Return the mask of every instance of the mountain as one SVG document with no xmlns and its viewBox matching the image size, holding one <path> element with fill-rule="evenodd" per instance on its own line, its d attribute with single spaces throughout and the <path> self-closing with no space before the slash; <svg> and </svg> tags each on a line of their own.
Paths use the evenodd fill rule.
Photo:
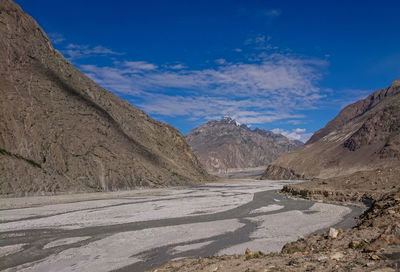
<svg viewBox="0 0 400 272">
<path fill-rule="evenodd" d="M 400 79 L 397 79 L 390 87 L 377 91 L 365 98 L 344 108 L 339 114 L 323 128 L 315 133 L 303 147 L 280 157 L 271 164 L 264 173 L 263 178 L 275 179 L 286 178 L 330 178 L 352 174 L 361 171 L 369 171 L 383 168 L 400 166 Z"/>
<path fill-rule="evenodd" d="M 78 70 L 53 48 L 47 36 L 37 23 L 18 6 L 10 0 L 0 0 L 0 7 L 0 138 L 0 194 L 25 194 L 41 192 L 86 191 L 129 189 L 141 186 L 162 186 L 204 182 L 210 178 L 187 144 L 184 138 L 175 128 L 152 119 L 144 113 L 100 87 Z"/>
<path fill-rule="evenodd" d="M 242 125 L 230 117 L 224 117 L 220 120 L 210 121 L 203 125 L 189 132 L 186 137 L 187 141 L 201 162 L 209 172 L 224 172 L 230 169 L 245 168 L 250 168 L 264 166 L 271 162 L 280 155 L 303 144 L 298 141 L 291 141 L 284 136 L 267 130 L 259 129 L 251 130 L 246 125 Z"/>
</svg>

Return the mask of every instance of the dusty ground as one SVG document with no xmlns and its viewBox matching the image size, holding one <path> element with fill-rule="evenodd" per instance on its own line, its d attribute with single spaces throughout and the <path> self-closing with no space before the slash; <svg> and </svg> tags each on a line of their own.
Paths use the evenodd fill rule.
<svg viewBox="0 0 400 272">
<path fill-rule="evenodd" d="M 400 191 L 400 168 L 387 168 L 370 171 L 360 171 L 348 176 L 331 178 L 329 179 L 315 179 L 311 181 L 297 185 L 284 186 L 284 191 L 294 196 L 298 196 L 302 198 L 318 200 L 345 202 L 361 202 L 359 201 L 369 202 L 380 199 L 385 194 Z"/>
<path fill-rule="evenodd" d="M 263 167 L 250 168 L 236 169 L 230 169 L 228 172 L 224 173 L 211 172 L 211 174 L 219 177 L 223 179 L 233 179 L 248 178 L 252 178 L 256 179 L 257 178 L 262 174 L 263 174 L 265 170 L 265 166 L 261 166 Z"/>
<path fill-rule="evenodd" d="M 288 198 L 276 192 L 283 186 L 294 182 L 241 180 L 228 183 L 218 183 L 206 186 L 179 188 L 171 188 L 106 194 L 84 194 L 41 198 L 7 199 L 7 206 L 0 210 L 0 268 L 9 271 L 143 271 L 178 258 L 242 253 L 248 247 L 266 252 L 279 251 L 286 243 L 333 225 L 338 224 L 344 227 L 354 224 L 353 216 L 361 212 L 359 208 L 320 203 L 306 200 Z"/>
<path fill-rule="evenodd" d="M 280 254 L 263 254 L 259 252 L 249 251 L 245 254 L 198 259 L 188 259 L 172 262 L 153 270 L 158 272 L 181 271 L 187 272 L 192 271 L 228 271 L 232 272 L 269 271 L 370 271 L 381 272 L 400 271 L 400 169 L 392 169 L 394 168 L 355 173 L 351 176 L 326 180 L 314 180 L 310 182 L 285 186 L 284 191 L 288 194 L 299 197 L 335 202 L 339 201 L 344 202 L 360 201 L 369 202 L 372 206 L 359 219 L 357 226 L 347 231 L 340 231 L 336 238 L 329 236 L 327 232 L 323 234 L 318 234 L 286 244 Z"/>
</svg>

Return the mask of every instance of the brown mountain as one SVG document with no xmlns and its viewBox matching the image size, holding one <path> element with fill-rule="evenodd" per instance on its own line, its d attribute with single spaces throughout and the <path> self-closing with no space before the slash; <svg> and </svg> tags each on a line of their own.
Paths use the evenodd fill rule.
<svg viewBox="0 0 400 272">
<path fill-rule="evenodd" d="M 111 190 L 133 188 L 139 186 L 161 186 L 204 182 L 209 177 L 185 141 L 184 137 L 173 127 L 153 120 L 143 112 L 100 87 L 74 67 L 58 52 L 53 48 L 47 36 L 37 23 L 18 6 L 10 0 L 0 0 L 0 7 L 0 147 L 0 194 L 21 194 L 39 192 Z"/>
<path fill-rule="evenodd" d="M 315 177 L 322 178 L 328 178 L 347 175 L 360 171 L 368 171 L 383 168 L 400 166 L 400 80 L 396 80 L 390 87 L 375 92 L 366 98 L 348 106 L 341 111 L 338 116 L 331 121 L 322 129 L 316 132 L 303 147 L 280 157 L 269 166 L 262 178 L 298 178 L 302 177 L 309 178 Z"/>
<path fill-rule="evenodd" d="M 189 144 L 201 162 L 209 172 L 224 172 L 230 169 L 259 167 L 270 163 L 280 155 L 303 144 L 298 141 L 291 141 L 284 136 L 267 130 L 259 129 L 251 130 L 245 125 L 240 125 L 233 118 L 225 117 L 218 121 L 210 121 L 188 133 L 186 137 Z"/>
</svg>

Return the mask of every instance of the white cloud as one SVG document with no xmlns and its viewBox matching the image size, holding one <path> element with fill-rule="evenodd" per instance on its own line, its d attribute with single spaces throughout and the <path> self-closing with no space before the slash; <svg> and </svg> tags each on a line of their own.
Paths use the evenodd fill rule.
<svg viewBox="0 0 400 272">
<path fill-rule="evenodd" d="M 66 40 L 63 36 L 62 34 L 58 33 L 49 33 L 48 35 L 50 39 L 53 44 L 58 44 Z"/>
<path fill-rule="evenodd" d="M 187 68 L 186 66 L 180 63 L 172 65 L 170 65 L 168 67 L 168 65 L 165 67 L 171 69 L 176 70 L 181 70 Z"/>
<path fill-rule="evenodd" d="M 297 125 L 302 124 L 305 122 L 301 120 L 289 120 L 285 122 L 292 125 Z"/>
<path fill-rule="evenodd" d="M 322 97 L 319 94 L 319 89 L 315 86 L 315 82 L 319 80 L 320 76 L 318 70 L 327 63 L 316 60 L 308 60 L 292 58 L 281 55 L 273 55 L 264 58 L 260 63 L 234 63 L 213 69 L 193 70 L 178 71 L 170 70 L 156 70 L 157 66 L 149 63 L 141 62 L 135 62 L 115 63 L 115 66 L 98 66 L 90 65 L 92 72 L 101 72 L 103 70 L 113 70 L 127 79 L 131 79 L 131 83 L 145 89 L 183 88 L 196 90 L 202 93 L 206 93 L 219 95 L 224 94 L 232 94 L 236 96 L 240 96 L 259 95 L 263 96 L 270 95 L 277 95 L 285 97 L 289 94 L 304 101 L 309 100 L 317 100 Z M 139 76 L 128 69 L 127 63 L 134 63 L 135 68 L 141 67 L 147 70 L 153 70 L 143 75 Z"/>
<path fill-rule="evenodd" d="M 125 67 L 138 71 L 141 70 L 154 70 L 158 68 L 157 65 L 152 64 L 144 61 L 127 61 L 123 62 L 123 64 Z"/>
<path fill-rule="evenodd" d="M 271 18 L 269 19 L 275 18 L 281 15 L 281 10 L 279 9 L 269 9 L 265 10 L 260 10 L 259 15 L 264 17 Z"/>
<path fill-rule="evenodd" d="M 312 135 L 312 133 L 306 133 L 306 129 L 302 128 L 299 128 L 293 129 L 290 131 L 280 128 L 271 129 L 273 130 L 271 131 L 277 134 L 280 134 L 286 137 L 291 140 L 298 140 L 302 142 L 306 142 Z"/>
<path fill-rule="evenodd" d="M 270 37 L 272 36 L 267 36 L 262 34 L 259 34 L 247 39 L 244 44 L 245 46 L 249 46 L 258 51 L 262 52 L 261 54 L 257 54 L 254 59 L 258 59 L 261 56 L 267 52 L 273 52 L 278 50 L 279 48 L 271 43 L 272 38 Z"/>
<path fill-rule="evenodd" d="M 121 71 L 121 69 L 110 67 L 99 67 L 95 65 L 79 65 L 80 69 L 83 71 L 91 78 L 100 85 L 105 88 L 119 93 L 128 94 L 133 94 L 137 95 L 141 93 L 132 85 L 132 80 Z M 125 67 L 124 70 L 129 71 L 131 70 Z"/>
<path fill-rule="evenodd" d="M 321 76 L 321 71 L 327 65 L 327 61 L 308 58 L 303 58 L 281 53 L 268 53 L 277 48 L 270 44 L 271 37 L 263 35 L 258 35 L 247 40 L 244 46 L 246 50 L 252 48 L 253 55 L 243 54 L 242 58 L 247 56 L 247 60 L 235 61 L 219 58 L 215 60 L 216 67 L 201 69 L 190 69 L 182 63 L 178 62 L 170 64 L 156 64 L 145 61 L 116 60 L 114 58 L 125 54 L 102 46 L 92 46 L 69 43 L 61 51 L 68 59 L 73 60 L 96 56 L 102 56 L 113 57 L 112 65 L 104 66 L 89 64 L 78 65 L 81 70 L 103 87 L 120 94 L 130 96 L 133 103 L 149 113 L 164 116 L 177 116 L 192 120 L 206 120 L 219 118 L 224 115 L 231 116 L 241 122 L 249 125 L 275 122 L 281 120 L 294 125 L 300 124 L 305 116 L 298 111 L 311 108 L 324 97 L 324 91 L 319 89 L 317 84 Z M 305 137 L 306 133 L 300 129 L 289 132 L 282 132 L 293 138 Z M 52 37 L 54 43 L 65 41 L 63 36 L 56 33 Z M 274 16 L 280 16 L 280 10 L 269 10 L 263 15 Z M 235 48 L 234 52 L 244 52 L 243 48 Z"/>
<path fill-rule="evenodd" d="M 254 108 L 254 111 L 242 111 L 241 108 L 246 108 L 254 102 L 250 99 L 238 101 L 233 101 L 226 98 L 219 98 L 203 96 L 197 97 L 173 96 L 161 94 L 151 94 L 147 93 L 140 96 L 145 99 L 146 102 L 137 104 L 138 106 L 147 112 L 154 114 L 173 117 L 180 116 L 187 116 L 193 120 L 207 119 L 206 120 L 218 119 L 222 116 L 230 116 L 238 121 L 238 122 L 248 124 L 259 124 L 268 123 L 279 120 L 291 118 L 304 118 L 304 116 L 280 112 L 269 111 L 258 108 Z"/>
<path fill-rule="evenodd" d="M 223 65 L 229 63 L 225 60 L 227 59 L 221 58 L 217 59 L 215 61 L 216 64 Z"/>
<path fill-rule="evenodd" d="M 72 60 L 72 59 L 76 59 L 89 57 L 94 56 L 100 56 L 119 55 L 123 55 L 124 53 L 114 51 L 110 49 L 100 45 L 92 47 L 86 45 L 68 44 L 61 52 L 68 58 Z"/>
<path fill-rule="evenodd" d="M 299 110 L 312 108 L 323 96 L 316 84 L 320 78 L 320 71 L 327 63 L 319 60 L 298 58 L 286 55 L 275 54 L 262 57 L 260 61 L 254 62 L 230 62 L 224 65 L 205 69 L 179 69 L 166 65 L 158 65 L 143 61 L 132 61 L 114 62 L 113 66 L 80 65 L 81 70 L 102 86 L 115 92 L 127 95 L 137 96 L 140 101 L 136 104 L 148 113 L 166 116 L 182 116 L 186 118 L 211 119 L 226 115 L 232 116 L 242 123 L 251 124 L 269 123 L 274 121 L 288 119 L 293 122 L 305 117 L 301 114 L 295 113 Z M 69 46 L 74 50 L 74 46 Z"/>
</svg>

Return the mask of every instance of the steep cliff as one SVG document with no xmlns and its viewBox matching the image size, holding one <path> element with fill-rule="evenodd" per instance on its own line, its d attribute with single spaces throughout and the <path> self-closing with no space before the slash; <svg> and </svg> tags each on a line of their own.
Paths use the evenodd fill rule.
<svg viewBox="0 0 400 272">
<path fill-rule="evenodd" d="M 112 190 L 134 188 L 138 186 L 161 186 L 204 182 L 209 177 L 179 132 L 171 126 L 153 120 L 143 112 L 98 86 L 68 62 L 60 53 L 55 50 L 44 32 L 37 23 L 18 6 L 10 0 L 0 0 L 0 181 L 0 194 L 21 194 L 41 192 Z"/>
</svg>

